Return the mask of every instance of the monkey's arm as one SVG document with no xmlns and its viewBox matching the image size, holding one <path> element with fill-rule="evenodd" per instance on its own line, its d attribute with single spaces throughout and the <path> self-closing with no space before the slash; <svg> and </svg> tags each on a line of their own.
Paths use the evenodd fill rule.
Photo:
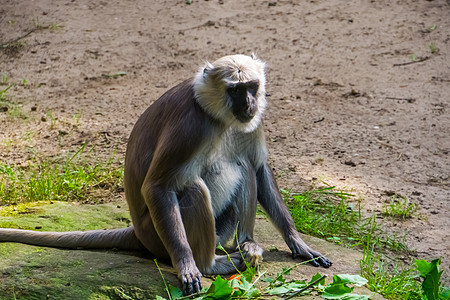
<svg viewBox="0 0 450 300">
<path fill-rule="evenodd" d="M 331 262 L 320 253 L 310 248 L 300 237 L 296 229 L 292 218 L 279 192 L 279 190 L 272 171 L 266 161 L 257 171 L 257 194 L 258 200 L 271 219 L 274 224 L 282 234 L 285 241 L 292 252 L 293 258 L 300 257 L 307 260 L 316 259 L 311 261 L 311 264 L 315 266 L 322 266 L 326 268 L 331 267 Z"/>
<path fill-rule="evenodd" d="M 197 186 L 195 180 L 200 180 L 192 170 L 197 168 L 192 166 L 196 161 L 196 156 L 213 131 L 206 126 L 201 127 L 205 122 L 203 113 L 194 107 L 186 108 L 185 118 L 192 117 L 193 121 L 185 120 L 178 122 L 167 123 L 162 130 L 154 152 L 153 157 L 141 188 L 141 192 L 147 207 L 154 227 L 158 235 L 171 259 L 173 265 L 176 269 L 180 280 L 183 285 L 183 294 L 190 294 L 201 291 L 201 273 L 194 257 L 193 250 L 188 240 L 189 236 L 186 227 L 186 220 L 183 220 L 183 208 L 178 197 L 177 193 L 186 190 L 188 186 Z M 190 206 L 198 206 L 202 204 L 195 201 L 203 198 L 185 197 L 184 201 L 189 198 L 192 202 Z M 200 221 L 201 217 L 194 220 Z"/>
<path fill-rule="evenodd" d="M 184 294 L 190 294 L 201 291 L 201 284 L 200 280 L 202 275 L 196 265 L 191 248 L 190 248 L 183 223 L 177 198 L 175 192 L 153 182 L 149 179 L 145 179 L 142 191 L 150 213 L 154 226 L 170 257 L 173 265 L 176 268 L 179 279 L 183 286 L 183 290 Z"/>
</svg>

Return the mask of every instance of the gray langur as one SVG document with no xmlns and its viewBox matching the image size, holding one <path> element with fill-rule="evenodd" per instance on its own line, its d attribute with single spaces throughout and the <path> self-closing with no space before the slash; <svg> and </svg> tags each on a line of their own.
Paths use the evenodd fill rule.
<svg viewBox="0 0 450 300">
<path fill-rule="evenodd" d="M 217 255 L 215 251 L 218 244 L 225 244 L 237 232 L 237 241 L 245 259 L 253 264 L 261 263 L 263 250 L 253 239 L 257 202 L 263 207 L 292 252 L 292 256 L 310 260 L 313 265 L 327 267 L 332 264 L 329 260 L 310 248 L 300 237 L 280 194 L 273 174 L 267 162 L 268 155 L 261 118 L 266 107 L 265 90 L 265 64 L 254 56 L 232 55 L 223 57 L 212 63 L 208 63 L 198 71 L 194 78 L 183 82 L 168 91 L 149 107 L 138 120 L 130 136 L 126 154 L 124 180 L 125 191 L 133 226 L 124 229 L 100 230 L 81 232 L 39 232 L 11 229 L 0 229 L 0 242 L 18 242 L 37 245 L 68 248 L 115 248 L 129 250 L 139 250 L 146 249 L 156 257 L 170 259 L 182 284 L 184 294 L 190 294 L 200 291 L 202 274 L 226 274 L 235 271 L 235 266 L 244 270 L 245 264 L 239 251 L 232 253 L 230 262 L 225 255 Z"/>
</svg>

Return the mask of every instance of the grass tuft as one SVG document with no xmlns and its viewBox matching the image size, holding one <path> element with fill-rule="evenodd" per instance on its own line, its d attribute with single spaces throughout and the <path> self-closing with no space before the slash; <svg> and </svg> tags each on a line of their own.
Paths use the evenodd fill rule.
<svg viewBox="0 0 450 300">
<path fill-rule="evenodd" d="M 76 153 L 66 159 L 63 163 L 59 163 L 50 161 L 44 161 L 38 164 L 30 164 L 25 167 L 0 163 L 0 204 L 14 204 L 45 200 L 76 201 L 85 201 L 96 202 L 103 195 L 122 190 L 123 166 L 116 166 L 114 156 L 106 162 L 91 164 L 84 162 L 81 156 L 85 148 L 84 144 Z"/>
<path fill-rule="evenodd" d="M 360 201 L 350 202 L 353 195 L 340 191 L 336 191 L 334 187 L 327 187 L 298 194 L 282 191 L 282 193 L 293 217 L 296 226 L 299 231 L 306 234 L 329 240 L 348 247 L 371 245 L 376 245 L 377 248 L 395 251 L 407 250 L 403 237 L 399 237 L 395 234 L 387 234 L 376 220 L 375 216 L 365 217 L 361 212 Z"/>
<path fill-rule="evenodd" d="M 390 200 L 389 204 L 385 204 L 383 207 L 383 215 L 389 217 L 397 219 L 405 219 L 410 218 L 417 212 L 417 208 L 415 204 L 413 203 L 409 203 L 409 201 L 405 198 L 407 197 L 401 197 L 395 196 L 390 199 Z"/>
<path fill-rule="evenodd" d="M 361 276 L 368 280 L 367 286 L 372 291 L 381 294 L 386 298 L 395 300 L 399 299 L 421 299 L 421 288 L 418 279 L 419 276 L 416 269 L 408 266 L 402 267 L 401 263 L 396 262 L 389 264 L 386 261 L 385 257 L 378 253 L 374 253 L 373 247 L 366 246 L 364 250 L 363 258 L 360 262 Z"/>
</svg>

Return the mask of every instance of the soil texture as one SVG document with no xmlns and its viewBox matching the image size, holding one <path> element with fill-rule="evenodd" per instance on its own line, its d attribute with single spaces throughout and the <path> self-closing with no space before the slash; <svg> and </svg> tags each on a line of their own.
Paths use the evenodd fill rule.
<svg viewBox="0 0 450 300">
<path fill-rule="evenodd" d="M 441 257 L 448 283 L 450 254 L 450 112 L 450 2 L 443 0 L 348 1 L 330 0 L 297 1 L 293 0 L 248 1 L 228 0 L 160 1 L 128 0 L 124 1 L 52 0 L 26 1 L 0 0 L 0 53 L 1 91 L 14 83 L 0 102 L 0 162 L 26 165 L 31 158 L 60 156 L 69 151 L 75 151 L 85 143 L 96 150 L 96 156 L 108 158 L 116 149 L 118 157 L 123 157 L 128 136 L 139 115 L 167 89 L 192 76 L 206 60 L 212 61 L 224 55 L 254 53 L 267 63 L 267 96 L 269 107 L 264 119 L 271 163 L 281 188 L 303 191 L 324 184 L 336 186 L 360 197 L 365 210 L 381 215 L 383 205 L 397 195 L 418 206 L 418 212 L 413 218 L 403 221 L 382 220 L 390 229 L 407 235 L 407 245 L 418 252 L 416 257 L 430 259 Z"/>
</svg>

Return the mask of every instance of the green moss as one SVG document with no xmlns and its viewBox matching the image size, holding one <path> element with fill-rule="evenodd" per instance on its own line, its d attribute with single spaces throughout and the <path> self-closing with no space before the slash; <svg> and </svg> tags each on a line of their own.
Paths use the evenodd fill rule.
<svg viewBox="0 0 450 300">
<path fill-rule="evenodd" d="M 113 228 L 126 227 L 131 223 L 129 213 L 119 205 L 111 203 L 106 204 L 84 205 L 60 201 L 51 202 L 47 201 L 40 201 L 7 206 L 0 208 L 0 217 L 1 215 L 0 227 L 5 228 L 35 229 L 45 231 L 91 230 L 96 229 Z"/>
<path fill-rule="evenodd" d="M 162 280 L 152 260 L 148 257 L 144 257 L 139 253 L 128 253 L 109 250 L 65 250 L 43 247 L 32 246 L 15 243 L 0 243 L 0 300 L 20 299 L 24 300 L 35 299 L 100 299 L 124 299 L 128 296 L 134 299 L 153 299 L 155 295 L 164 295 Z M 130 219 L 126 206 L 122 203 L 116 203 L 89 205 L 82 205 L 65 202 L 34 202 L 14 210 L 31 212 L 23 214 L 7 212 L 2 208 L 2 214 L 0 226 L 7 225 L 12 228 L 31 228 L 40 227 L 44 231 L 63 231 L 126 227 Z M 176 274 L 166 271 L 163 276 L 173 285 L 178 285 Z"/>
<path fill-rule="evenodd" d="M 30 214 L 35 214 L 41 212 L 43 212 L 43 208 L 38 207 L 46 204 L 50 204 L 50 201 L 40 201 L 36 202 L 22 203 L 16 205 L 12 205 L 6 206 L 0 208 L 0 217 L 14 216 Z"/>
</svg>

